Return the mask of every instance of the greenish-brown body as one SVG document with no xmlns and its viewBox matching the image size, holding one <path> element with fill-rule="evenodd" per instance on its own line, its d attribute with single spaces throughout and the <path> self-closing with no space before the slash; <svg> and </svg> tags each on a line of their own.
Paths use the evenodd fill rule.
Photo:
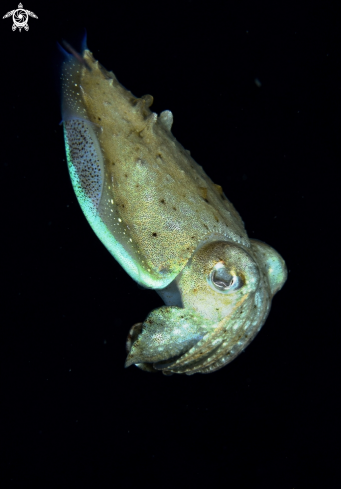
<svg viewBox="0 0 341 489">
<path fill-rule="evenodd" d="M 82 209 L 95 232 L 115 258 L 138 283 L 157 290 L 166 305 L 151 312 L 143 323 L 138 323 L 132 327 L 128 338 L 128 355 L 126 365 L 134 364 L 146 370 L 161 370 L 165 373 L 210 373 L 222 367 L 234 359 L 255 337 L 264 323 L 269 312 L 272 298 L 286 281 L 287 273 L 284 261 L 275 250 L 261 241 L 249 240 L 240 217 L 219 186 L 213 183 L 202 169 L 171 133 L 172 115 L 168 110 L 158 116 L 149 110 L 152 100 L 150 94 L 138 99 L 123 87 L 112 73 L 106 71 L 86 49 L 82 54 L 83 62 L 72 59 L 64 63 L 62 74 L 64 131 L 70 176 Z"/>
</svg>

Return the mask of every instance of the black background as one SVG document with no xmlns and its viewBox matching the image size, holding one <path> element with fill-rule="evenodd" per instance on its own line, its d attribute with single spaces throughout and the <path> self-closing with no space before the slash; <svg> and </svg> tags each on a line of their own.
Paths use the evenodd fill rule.
<svg viewBox="0 0 341 489">
<path fill-rule="evenodd" d="M 40 2 L 24 0 L 24 6 L 40 18 L 29 18 L 29 32 L 11 32 L 12 19 L 1 20 L 1 220 L 2 240 L 1 386 L 3 463 L 4 487 L 85 487 L 234 487 L 294 489 L 315 487 L 340 488 L 339 318 L 336 313 L 338 307 L 339 229 L 340 37 L 336 8 L 283 3 L 166 1 L 152 2 Z M 85 27 L 89 46 L 95 57 L 137 96 L 152 93 L 155 113 L 169 108 L 174 114 L 173 133 L 216 184 L 220 184 L 243 218 L 249 235 L 265 241 L 279 251 L 287 262 L 290 276 L 282 291 L 274 298 L 271 314 L 257 338 L 234 362 L 214 374 L 189 376 L 150 374 L 133 367 L 123 369 L 127 330 L 163 303 L 154 291 L 141 290 L 111 257 L 87 224 L 73 193 L 66 166 L 56 76 L 56 42 L 65 39 L 76 46 Z M 1 2 L 2 15 L 16 7 L 16 0 Z"/>
</svg>

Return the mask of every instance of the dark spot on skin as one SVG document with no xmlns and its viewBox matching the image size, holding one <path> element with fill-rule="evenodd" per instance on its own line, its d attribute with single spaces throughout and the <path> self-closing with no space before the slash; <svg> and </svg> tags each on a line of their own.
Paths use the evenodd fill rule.
<svg viewBox="0 0 341 489">
<path fill-rule="evenodd" d="M 176 207 L 173 207 L 173 210 L 177 210 Z"/>
<path fill-rule="evenodd" d="M 210 202 L 205 198 L 203 198 L 204 201 L 208 203 Z"/>
<path fill-rule="evenodd" d="M 192 236 L 191 239 L 195 239 L 195 236 Z"/>
<path fill-rule="evenodd" d="M 126 179 L 128 176 L 126 173 L 125 175 Z"/>
<path fill-rule="evenodd" d="M 162 198 L 160 202 L 164 204 L 165 204 L 165 200 L 163 199 Z"/>
<path fill-rule="evenodd" d="M 204 226 L 207 230 L 209 229 L 207 225 L 205 223 Z"/>
<path fill-rule="evenodd" d="M 222 200 L 226 200 L 225 196 L 222 194 L 221 196 Z"/>
<path fill-rule="evenodd" d="M 157 236 L 157 233 L 155 232 L 151 234 L 155 237 Z"/>
<path fill-rule="evenodd" d="M 112 162 L 113 167 L 115 164 L 115 162 Z"/>
<path fill-rule="evenodd" d="M 122 204 L 121 207 L 124 208 L 125 206 L 126 205 Z"/>
<path fill-rule="evenodd" d="M 102 118 L 98 117 L 98 120 L 101 121 L 101 119 Z"/>
<path fill-rule="evenodd" d="M 136 184 L 136 187 L 139 187 L 139 184 Z"/>
</svg>

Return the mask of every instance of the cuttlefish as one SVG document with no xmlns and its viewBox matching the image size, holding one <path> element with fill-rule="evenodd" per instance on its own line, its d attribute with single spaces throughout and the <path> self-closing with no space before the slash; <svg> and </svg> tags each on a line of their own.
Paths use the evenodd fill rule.
<svg viewBox="0 0 341 489">
<path fill-rule="evenodd" d="M 128 336 L 126 366 L 134 365 L 146 371 L 162 371 L 166 376 L 175 373 L 191 374 L 214 372 L 235 359 L 257 335 L 269 313 L 272 297 L 281 289 L 287 278 L 285 262 L 276 250 L 263 242 L 248 238 L 242 219 L 224 193 L 221 186 L 214 183 L 172 134 L 173 115 L 168 109 L 158 115 L 150 110 L 153 100 L 151 95 L 136 97 L 119 83 L 114 74 L 102 67 L 85 45 L 79 54 L 65 43 L 71 54 L 65 51 L 61 71 L 62 101 L 62 116 L 68 169 L 73 187 L 83 213 L 96 234 L 116 260 L 139 285 L 156 291 L 166 304 L 150 312 L 145 320 L 132 326 Z"/>
</svg>

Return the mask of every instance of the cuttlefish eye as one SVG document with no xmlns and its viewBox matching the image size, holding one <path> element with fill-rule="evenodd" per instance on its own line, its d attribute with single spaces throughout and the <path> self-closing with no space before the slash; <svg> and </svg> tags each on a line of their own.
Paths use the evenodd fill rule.
<svg viewBox="0 0 341 489">
<path fill-rule="evenodd" d="M 243 278 L 235 274 L 233 270 L 229 270 L 224 262 L 220 261 L 221 262 L 216 263 L 208 277 L 207 281 L 212 289 L 221 293 L 227 294 L 239 289 L 244 285 Z"/>
</svg>

